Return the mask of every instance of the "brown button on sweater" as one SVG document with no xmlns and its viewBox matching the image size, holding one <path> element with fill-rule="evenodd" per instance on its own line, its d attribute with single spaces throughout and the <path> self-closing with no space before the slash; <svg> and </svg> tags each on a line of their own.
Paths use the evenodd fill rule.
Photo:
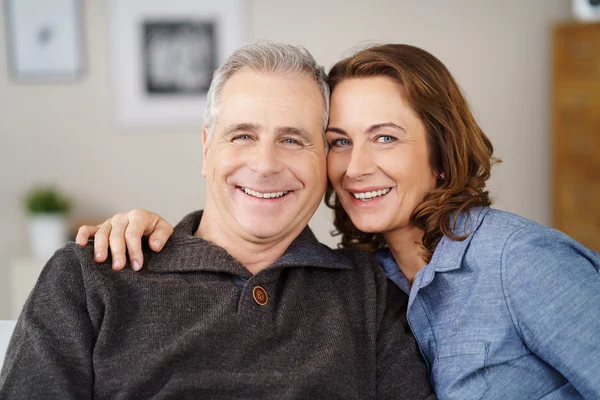
<svg viewBox="0 0 600 400">
<path fill-rule="evenodd" d="M 221 248 L 193 236 L 201 217 L 201 211 L 188 216 L 179 224 L 164 250 L 157 254 L 145 250 L 146 268 L 136 274 L 128 268 L 120 272 L 111 271 L 110 260 L 100 266 L 93 263 L 93 247 L 82 248 L 71 243 L 55 254 L 45 267 L 22 312 L 9 347 L 0 379 L 0 399 L 163 399 L 167 398 L 188 399 L 400 399 L 427 398 L 431 393 L 423 364 L 405 318 L 407 297 L 386 279 L 378 267 L 373 267 L 365 255 L 356 251 L 334 251 L 318 243 L 308 228 L 296 239 L 283 256 L 267 269 L 253 275 Z M 267 296 L 261 306 L 253 289 L 260 286 Z M 235 283 L 235 276 L 246 282 L 242 287 Z"/>
</svg>

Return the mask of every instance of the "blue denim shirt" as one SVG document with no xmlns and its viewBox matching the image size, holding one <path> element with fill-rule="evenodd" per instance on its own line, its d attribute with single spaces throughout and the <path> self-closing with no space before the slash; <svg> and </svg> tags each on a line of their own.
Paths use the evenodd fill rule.
<svg viewBox="0 0 600 400">
<path fill-rule="evenodd" d="M 513 214 L 487 208 L 475 208 L 468 214 L 459 215 L 455 234 L 470 233 L 465 241 L 453 241 L 445 237 L 440 241 L 429 264 L 417 273 L 411 288 L 388 250 L 376 254 L 390 279 L 409 295 L 408 320 L 428 365 L 431 380 L 439 399 L 600 399 L 600 256 L 559 232 Z"/>
</svg>

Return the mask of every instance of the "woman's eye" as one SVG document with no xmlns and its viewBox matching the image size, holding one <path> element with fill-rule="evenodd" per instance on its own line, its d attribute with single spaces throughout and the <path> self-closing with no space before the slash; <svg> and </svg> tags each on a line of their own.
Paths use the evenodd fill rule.
<svg viewBox="0 0 600 400">
<path fill-rule="evenodd" d="M 396 140 L 396 138 L 392 136 L 382 135 L 383 136 L 378 136 L 375 141 L 378 143 L 388 143 L 392 142 Z"/>
<path fill-rule="evenodd" d="M 351 144 L 350 140 L 343 138 L 339 138 L 332 140 L 330 143 L 330 147 L 343 147 L 351 145 Z"/>
</svg>

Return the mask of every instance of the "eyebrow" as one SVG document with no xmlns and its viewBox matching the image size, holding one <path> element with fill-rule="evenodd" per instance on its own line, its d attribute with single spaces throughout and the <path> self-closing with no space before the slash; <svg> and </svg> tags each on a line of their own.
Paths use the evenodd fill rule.
<svg viewBox="0 0 600 400">
<path fill-rule="evenodd" d="M 248 123 L 237 123 L 239 124 L 234 124 L 230 125 L 226 128 L 224 130 L 223 134 L 226 136 L 230 135 L 234 133 L 242 131 L 245 132 L 256 132 L 260 130 L 260 125 L 256 124 Z"/>
<path fill-rule="evenodd" d="M 375 124 L 370 126 L 366 131 L 367 135 L 376 131 L 384 128 L 391 128 L 402 131 L 402 132 L 406 132 L 405 129 L 398 125 L 394 123 L 390 122 L 385 122 L 387 123 Z M 347 135 L 347 133 L 343 129 L 335 127 L 327 127 L 326 132 L 328 131 L 331 132 L 340 134 L 348 136 Z"/>
<path fill-rule="evenodd" d="M 278 127 L 277 131 L 279 135 L 289 135 L 298 137 L 302 139 L 306 143 L 313 143 L 313 136 L 306 130 L 302 128 L 290 127 Z"/>
<path fill-rule="evenodd" d="M 309 143 L 313 143 L 313 137 L 306 129 L 288 126 L 284 126 L 282 127 L 277 127 L 276 131 L 278 135 L 288 135 L 295 136 L 301 138 L 304 142 Z M 262 126 L 258 124 L 250 123 L 240 123 L 236 124 L 232 124 L 224 129 L 224 135 L 227 136 L 231 135 L 237 132 L 248 132 L 255 133 L 261 130 Z"/>
</svg>

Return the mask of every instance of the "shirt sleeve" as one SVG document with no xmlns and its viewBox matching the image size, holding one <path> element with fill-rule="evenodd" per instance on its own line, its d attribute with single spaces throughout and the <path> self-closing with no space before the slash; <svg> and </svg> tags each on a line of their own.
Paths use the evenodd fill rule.
<svg viewBox="0 0 600 400">
<path fill-rule="evenodd" d="M 401 398 L 414 399 L 436 399 L 428 379 L 427 368 L 423 360 L 414 337 L 407 322 L 407 311 L 408 297 L 393 282 L 386 278 L 379 266 L 375 266 L 380 276 L 380 287 L 379 296 L 383 297 L 386 301 L 380 301 L 379 326 L 377 340 L 377 374 L 376 378 L 377 386 L 377 399 L 397 399 Z"/>
<path fill-rule="evenodd" d="M 58 251 L 46 264 L 20 315 L 9 345 L 0 378 L 0 399 L 35 399 L 39 398 L 78 399 L 93 398 L 93 374 L 92 357 L 94 336 L 86 305 L 86 297 L 82 274 L 81 266 L 73 252 L 66 248 Z"/>
<path fill-rule="evenodd" d="M 600 398 L 600 258 L 598 254 L 584 247 L 567 236 L 555 230 L 526 227 L 514 232 L 505 244 L 502 261 L 504 291 L 513 321 L 523 340 L 531 351 L 561 373 L 578 392 L 586 398 Z"/>
</svg>

